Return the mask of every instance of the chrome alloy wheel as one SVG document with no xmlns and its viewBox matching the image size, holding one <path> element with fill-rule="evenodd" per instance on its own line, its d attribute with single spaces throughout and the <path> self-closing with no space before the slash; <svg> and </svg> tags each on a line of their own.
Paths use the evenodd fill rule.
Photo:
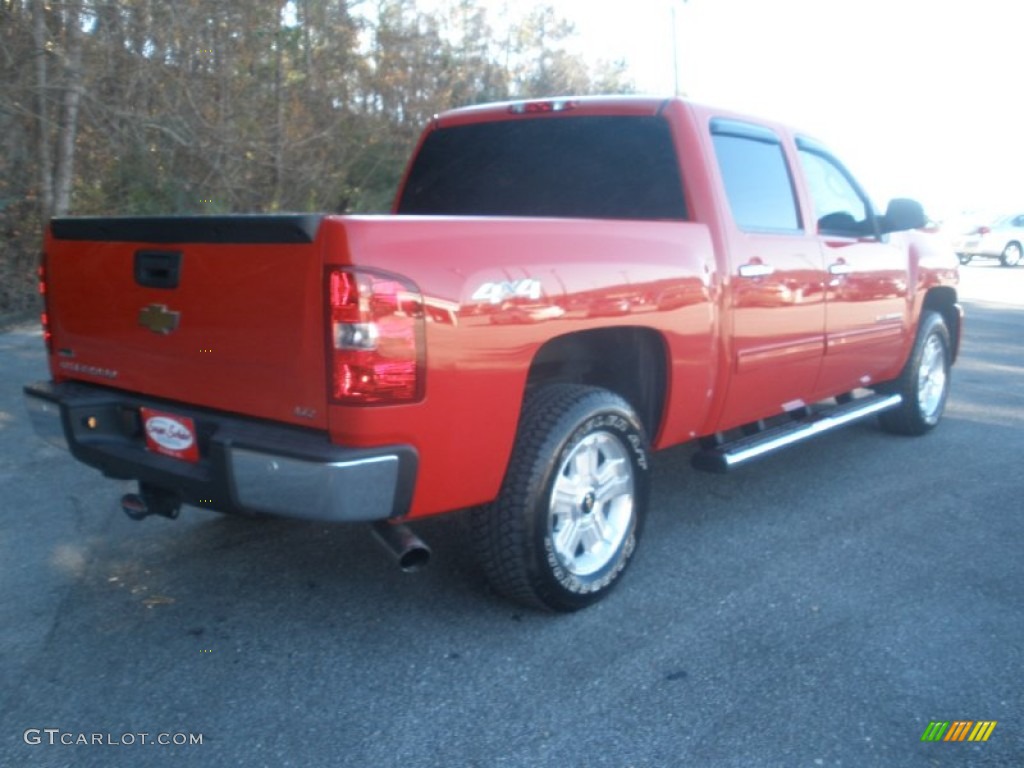
<svg viewBox="0 0 1024 768">
<path fill-rule="evenodd" d="M 634 488 L 633 467 L 627 447 L 610 432 L 598 431 L 589 435 L 576 445 L 560 467 L 551 491 L 548 520 L 555 554 L 561 566 L 574 575 L 584 577 L 596 573 L 613 561 L 634 526 Z"/>
<path fill-rule="evenodd" d="M 928 338 L 923 351 L 918 372 L 918 405 L 922 418 L 931 425 L 937 422 L 941 414 L 946 393 L 947 383 L 946 352 L 944 344 L 938 336 L 933 335 Z"/>
</svg>

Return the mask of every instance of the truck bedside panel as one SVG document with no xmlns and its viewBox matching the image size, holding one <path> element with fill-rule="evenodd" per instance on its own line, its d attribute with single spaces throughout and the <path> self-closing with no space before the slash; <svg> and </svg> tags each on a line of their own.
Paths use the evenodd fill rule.
<svg viewBox="0 0 1024 768">
<path fill-rule="evenodd" d="M 329 257 L 357 266 L 415 276 L 427 319 L 426 397 L 420 403 L 383 408 L 331 406 L 329 420 L 332 439 L 339 444 L 361 446 L 401 443 L 416 447 L 423 465 L 411 515 L 423 515 L 488 502 L 498 493 L 513 443 L 522 400 L 537 352 L 546 343 L 585 332 L 621 328 L 650 330 L 662 338 L 667 362 L 661 425 L 651 436 L 660 447 L 691 439 L 704 417 L 714 370 L 708 363 L 715 353 L 714 312 L 709 286 L 716 267 L 707 227 L 689 222 L 661 222 L 404 216 L 327 218 L 323 225 Z M 606 349 L 611 358 L 623 350 Z"/>
</svg>

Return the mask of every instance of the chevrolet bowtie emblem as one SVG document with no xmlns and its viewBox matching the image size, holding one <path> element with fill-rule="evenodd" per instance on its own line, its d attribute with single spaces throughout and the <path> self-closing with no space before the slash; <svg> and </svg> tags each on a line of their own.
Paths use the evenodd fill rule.
<svg viewBox="0 0 1024 768">
<path fill-rule="evenodd" d="M 161 335 L 168 335 L 178 328 L 180 317 L 180 312 L 170 311 L 166 305 L 158 304 L 151 304 L 140 310 L 138 318 L 139 325 Z"/>
</svg>

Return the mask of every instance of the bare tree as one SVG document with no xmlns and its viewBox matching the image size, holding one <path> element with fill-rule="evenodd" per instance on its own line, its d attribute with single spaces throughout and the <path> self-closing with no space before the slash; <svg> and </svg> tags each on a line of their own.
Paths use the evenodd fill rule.
<svg viewBox="0 0 1024 768">
<path fill-rule="evenodd" d="M 32 0 L 34 55 L 36 67 L 37 125 L 36 135 L 38 151 L 40 199 L 42 217 L 45 221 L 52 215 L 54 208 L 53 181 L 53 164 L 50 140 L 49 99 L 50 84 L 48 67 L 49 45 L 49 37 L 47 32 L 45 0 Z"/>
<path fill-rule="evenodd" d="M 53 214 L 57 216 L 66 215 L 70 208 L 74 171 L 75 148 L 78 129 L 78 118 L 83 86 L 82 51 L 83 47 L 82 8 L 80 3 L 70 3 L 65 12 L 64 26 L 66 39 L 64 63 L 65 74 L 63 88 L 63 97 L 56 139 L 57 145 L 56 165 L 54 173 Z"/>
<path fill-rule="evenodd" d="M 36 69 L 37 109 L 37 136 L 41 214 L 43 219 L 64 215 L 69 211 L 74 177 L 75 146 L 78 128 L 78 118 L 83 86 L 82 50 L 83 46 L 83 11 L 81 3 L 69 2 L 62 11 L 48 10 L 44 0 L 33 0 L 33 38 Z M 50 53 L 54 54 L 61 65 L 58 77 L 49 66 Z M 59 30 L 57 35 L 51 34 L 50 21 Z M 57 113 L 56 126 L 51 115 Z"/>
</svg>

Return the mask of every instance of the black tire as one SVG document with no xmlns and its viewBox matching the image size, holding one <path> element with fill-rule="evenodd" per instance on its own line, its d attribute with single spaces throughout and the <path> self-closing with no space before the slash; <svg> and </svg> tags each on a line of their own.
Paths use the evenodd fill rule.
<svg viewBox="0 0 1024 768">
<path fill-rule="evenodd" d="M 879 415 L 880 424 L 885 431 L 897 434 L 915 436 L 923 435 L 938 425 L 944 411 L 950 386 L 951 348 L 949 332 L 940 313 L 925 310 L 921 316 L 917 336 L 910 356 L 899 378 L 878 390 L 901 394 L 904 399 L 900 406 Z"/>
<path fill-rule="evenodd" d="M 1007 244 L 1000 256 L 1000 262 L 1005 267 L 1014 267 L 1020 265 L 1024 258 L 1024 252 L 1020 243 L 1014 241 Z"/>
<path fill-rule="evenodd" d="M 551 384 L 529 393 L 524 403 L 515 444 L 498 500 L 472 513 L 472 532 L 479 561 L 493 589 L 508 598 L 532 607 L 565 612 L 579 610 L 603 598 L 619 582 L 634 553 L 646 511 L 649 483 L 649 463 L 646 434 L 630 406 L 620 397 L 606 390 L 572 384 Z"/>
</svg>

